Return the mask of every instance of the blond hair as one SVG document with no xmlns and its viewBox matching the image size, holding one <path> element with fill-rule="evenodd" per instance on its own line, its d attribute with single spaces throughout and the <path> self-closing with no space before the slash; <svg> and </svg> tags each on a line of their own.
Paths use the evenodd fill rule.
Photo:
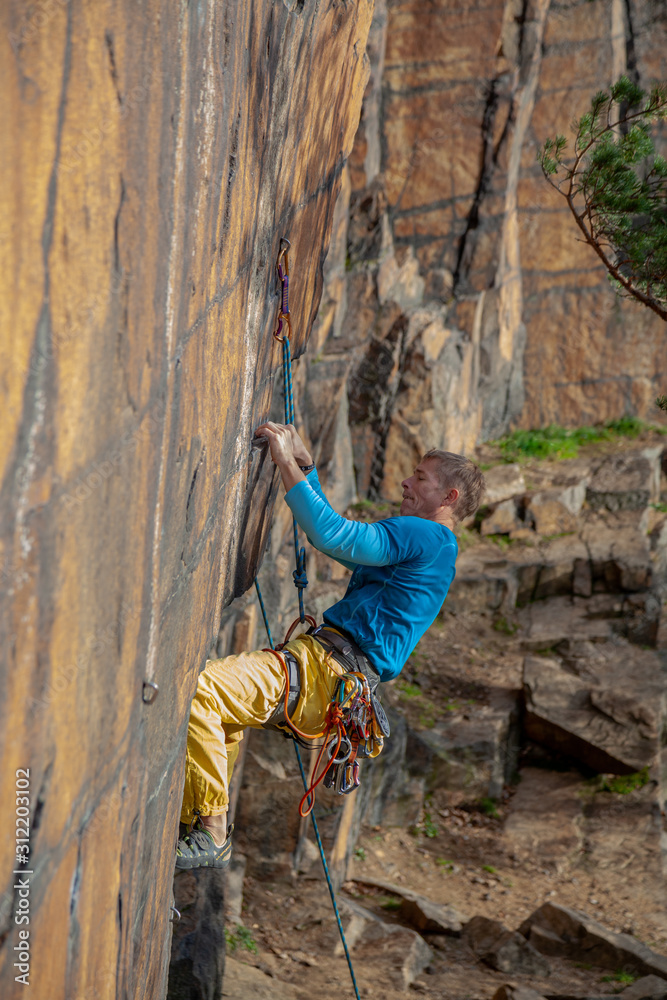
<svg viewBox="0 0 667 1000">
<path fill-rule="evenodd" d="M 437 449 L 432 449 L 423 456 L 423 460 L 432 459 L 437 463 L 437 472 L 440 484 L 443 490 L 455 488 L 459 491 L 459 496 L 452 509 L 452 513 L 456 521 L 461 521 L 475 513 L 479 506 L 485 490 L 485 481 L 482 473 L 478 466 L 465 456 Z"/>
</svg>

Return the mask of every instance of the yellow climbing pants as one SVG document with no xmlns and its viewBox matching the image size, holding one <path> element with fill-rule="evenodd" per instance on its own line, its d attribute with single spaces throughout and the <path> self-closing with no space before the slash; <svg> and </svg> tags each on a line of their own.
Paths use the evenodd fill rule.
<svg viewBox="0 0 667 1000">
<path fill-rule="evenodd" d="M 208 661 L 199 678 L 189 720 L 186 757 L 186 770 L 181 822 L 191 823 L 196 811 L 205 816 L 219 815 L 227 811 L 229 803 L 229 785 L 245 727 L 262 727 L 275 711 L 285 692 L 285 673 L 276 656 L 269 652 L 259 650 Z M 300 667 L 301 692 L 291 720 L 305 733 L 314 735 L 322 731 L 328 706 L 333 696 L 337 677 L 345 671 L 312 636 L 301 635 L 285 646 L 296 659 Z"/>
</svg>

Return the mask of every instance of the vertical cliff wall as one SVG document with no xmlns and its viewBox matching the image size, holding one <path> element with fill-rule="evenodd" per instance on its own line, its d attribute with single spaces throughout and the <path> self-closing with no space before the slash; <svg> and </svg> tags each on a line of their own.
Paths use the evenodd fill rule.
<svg viewBox="0 0 667 1000">
<path fill-rule="evenodd" d="M 330 432 L 321 457 L 328 462 L 335 427 L 354 453 L 355 484 L 361 494 L 394 496 L 416 459 L 430 446 L 469 451 L 478 440 L 497 437 L 513 426 L 540 426 L 556 421 L 573 426 L 632 414 L 655 419 L 654 397 L 664 390 L 665 323 L 634 301 L 617 299 L 594 252 L 577 241 L 577 228 L 564 202 L 546 184 L 535 156 L 547 136 L 568 131 L 571 119 L 587 111 L 592 95 L 626 72 L 644 87 L 667 77 L 667 23 L 664 5 L 651 0 L 494 0 L 488 3 L 399 0 L 377 2 L 369 44 L 372 73 L 339 210 L 342 225 L 329 260 L 322 316 L 311 341 L 302 397 L 307 405 L 311 379 L 328 386 Z M 315 415 L 312 428 L 319 433 L 323 422 Z"/>
<path fill-rule="evenodd" d="M 367 43 L 371 69 L 360 122 L 336 208 L 321 305 L 307 349 L 296 367 L 297 421 L 310 441 L 331 501 L 341 511 L 357 496 L 400 497 L 400 483 L 428 447 L 470 451 L 479 440 L 505 433 L 512 425 L 579 424 L 634 414 L 659 421 L 652 399 L 665 389 L 665 324 L 637 303 L 617 299 L 592 251 L 578 243 L 575 221 L 544 181 L 535 157 L 540 144 L 586 110 L 592 95 L 627 71 L 644 86 L 667 77 L 667 27 L 664 5 L 654 0 L 495 0 L 486 3 L 398 0 L 377 0 Z M 290 748 L 262 733 L 247 759 L 237 836 L 255 873 L 292 865 L 299 832 L 294 806 L 300 785 Z M 297 614 L 288 534 L 289 512 L 278 503 L 270 550 L 260 575 L 274 628 L 280 635 Z M 319 815 L 336 879 L 342 879 L 367 792 L 343 802 L 329 801 Z M 317 615 L 340 598 L 346 586 L 345 571 L 310 550 L 308 609 Z M 221 655 L 229 651 L 238 604 L 231 606 L 218 648 Z M 276 813 L 284 816 L 278 836 L 270 825 Z M 282 781 L 276 781 L 275 760 L 285 768 Z"/>
<path fill-rule="evenodd" d="M 278 302 L 273 269 L 281 235 L 289 235 L 300 274 L 299 293 L 292 298 L 296 354 L 302 350 L 319 304 L 324 260 L 345 156 L 352 145 L 367 75 L 364 52 L 372 2 L 304 4 L 302 0 L 180 4 L 51 0 L 34 6 L 10 1 L 2 10 L 2 174 L 0 201 L 3 429 L 0 442 L 2 600 L 0 608 L 3 847 L 0 863 L 0 991 L 5 998 L 20 995 L 15 959 L 18 867 L 29 882 L 30 984 L 37 998 L 163 997 L 169 949 L 173 854 L 180 803 L 185 727 L 198 671 L 217 633 L 221 609 L 250 584 L 270 519 L 274 489 L 271 464 L 250 446 L 253 426 L 267 413 L 280 350 L 271 335 Z M 13 815 L 17 769 L 29 772 L 30 852 L 27 866 L 15 860 Z"/>
</svg>

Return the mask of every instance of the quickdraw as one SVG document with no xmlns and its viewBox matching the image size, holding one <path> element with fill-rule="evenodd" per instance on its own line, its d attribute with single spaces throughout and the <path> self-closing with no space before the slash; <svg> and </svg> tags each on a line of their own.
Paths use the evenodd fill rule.
<svg viewBox="0 0 667 1000">
<path fill-rule="evenodd" d="M 291 247 L 290 240 L 281 236 L 279 253 L 276 266 L 279 281 L 281 285 L 281 307 L 278 316 L 276 329 L 273 334 L 276 339 L 282 343 L 291 336 L 291 326 L 289 306 L 289 251 Z M 286 335 L 281 336 L 285 323 L 287 327 Z"/>
</svg>

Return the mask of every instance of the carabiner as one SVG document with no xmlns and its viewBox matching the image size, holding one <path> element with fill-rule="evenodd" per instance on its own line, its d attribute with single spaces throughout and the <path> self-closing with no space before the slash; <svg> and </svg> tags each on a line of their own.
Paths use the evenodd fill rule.
<svg viewBox="0 0 667 1000">
<path fill-rule="evenodd" d="M 344 764 L 349 758 L 352 752 L 352 744 L 347 736 L 342 736 L 339 747 L 336 753 L 337 738 L 335 738 L 331 741 L 327 748 L 330 759 L 334 765 Z"/>
</svg>

